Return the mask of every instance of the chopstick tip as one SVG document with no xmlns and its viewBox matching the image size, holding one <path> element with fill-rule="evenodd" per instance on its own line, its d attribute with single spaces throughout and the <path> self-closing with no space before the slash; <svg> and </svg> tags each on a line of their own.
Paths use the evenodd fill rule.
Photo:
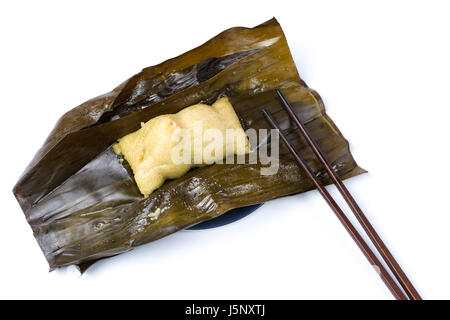
<svg viewBox="0 0 450 320">
<path fill-rule="evenodd" d="M 269 118 L 271 114 L 270 113 L 267 109 L 263 108 L 262 111 L 262 112 L 267 118 L 269 115 Z"/>
</svg>

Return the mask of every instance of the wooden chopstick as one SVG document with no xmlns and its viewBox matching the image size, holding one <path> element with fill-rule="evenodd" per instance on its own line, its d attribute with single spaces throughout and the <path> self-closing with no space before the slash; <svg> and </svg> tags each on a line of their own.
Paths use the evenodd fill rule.
<svg viewBox="0 0 450 320">
<path fill-rule="evenodd" d="M 336 215 L 350 235 L 366 257 L 371 265 L 377 267 L 379 275 L 388 288 L 396 299 L 401 300 L 407 300 L 407 298 L 400 288 L 393 279 L 364 240 L 338 205 L 328 192 L 320 181 L 313 172 L 301 155 L 297 153 L 270 114 L 267 110 L 263 109 L 263 113 L 273 128 L 278 129 L 280 137 L 296 160 L 319 191 L 322 196 Z"/>
<path fill-rule="evenodd" d="M 313 151 L 316 156 L 325 168 L 329 176 L 341 194 L 376 248 L 388 266 L 403 288 L 410 299 L 415 300 L 421 300 L 421 297 L 400 266 L 395 259 L 374 228 L 360 208 L 353 197 L 340 178 L 335 172 L 306 128 L 295 113 L 292 107 L 280 90 L 277 89 L 276 91 L 285 108 L 289 115 L 294 121 L 303 136 Z"/>
</svg>

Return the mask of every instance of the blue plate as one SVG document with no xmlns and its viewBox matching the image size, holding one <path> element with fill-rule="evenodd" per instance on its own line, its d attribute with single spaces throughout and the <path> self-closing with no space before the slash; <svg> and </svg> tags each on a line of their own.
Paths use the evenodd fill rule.
<svg viewBox="0 0 450 320">
<path fill-rule="evenodd" d="M 226 225 L 239 220 L 245 217 L 250 214 L 264 204 L 263 203 L 234 209 L 220 216 L 204 222 L 197 224 L 187 229 L 189 230 L 200 230 L 214 228 Z"/>
</svg>

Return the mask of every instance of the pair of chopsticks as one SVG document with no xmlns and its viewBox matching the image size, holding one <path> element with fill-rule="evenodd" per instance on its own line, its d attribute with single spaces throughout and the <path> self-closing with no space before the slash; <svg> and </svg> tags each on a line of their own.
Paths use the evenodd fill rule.
<svg viewBox="0 0 450 320">
<path fill-rule="evenodd" d="M 421 300 L 420 296 L 375 230 L 337 174 L 334 171 L 320 150 L 317 144 L 311 136 L 306 128 L 301 122 L 295 113 L 292 107 L 280 90 L 276 90 L 278 96 L 289 115 L 316 156 L 325 168 L 329 176 L 343 197 L 372 242 L 402 287 L 404 292 L 390 275 L 347 217 L 300 154 L 293 148 L 280 128 L 271 115 L 269 111 L 263 109 L 263 113 L 273 128 L 278 129 L 280 137 L 291 153 L 333 211 L 353 239 L 371 264 L 375 266 L 381 278 L 396 299 L 401 300 Z"/>
</svg>

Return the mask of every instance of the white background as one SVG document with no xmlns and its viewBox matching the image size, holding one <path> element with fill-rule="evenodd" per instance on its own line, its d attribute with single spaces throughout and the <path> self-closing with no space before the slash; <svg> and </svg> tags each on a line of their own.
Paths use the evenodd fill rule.
<svg viewBox="0 0 450 320">
<path fill-rule="evenodd" d="M 255 26 L 275 16 L 284 28 L 292 53 L 302 78 L 322 95 L 329 114 L 350 142 L 354 158 L 370 173 L 348 180 L 346 184 L 423 297 L 429 299 L 450 298 L 449 211 L 449 90 L 450 85 L 449 4 L 444 1 L 377 1 L 372 3 L 357 1 L 226 1 L 27 1 L 3 1 L 0 6 L 0 53 L 1 155 L 0 298 L 223 298 L 392 299 L 390 293 L 316 191 L 272 201 L 241 221 L 217 229 L 202 231 L 183 231 L 125 254 L 99 262 L 81 278 L 73 267 L 49 273 L 47 264 L 11 191 L 13 186 L 60 116 L 66 111 L 93 97 L 108 91 L 144 67 L 156 64 L 201 44 L 223 30 L 235 26 Z M 338 195 L 334 188 L 330 187 L 331 194 Z"/>
</svg>

